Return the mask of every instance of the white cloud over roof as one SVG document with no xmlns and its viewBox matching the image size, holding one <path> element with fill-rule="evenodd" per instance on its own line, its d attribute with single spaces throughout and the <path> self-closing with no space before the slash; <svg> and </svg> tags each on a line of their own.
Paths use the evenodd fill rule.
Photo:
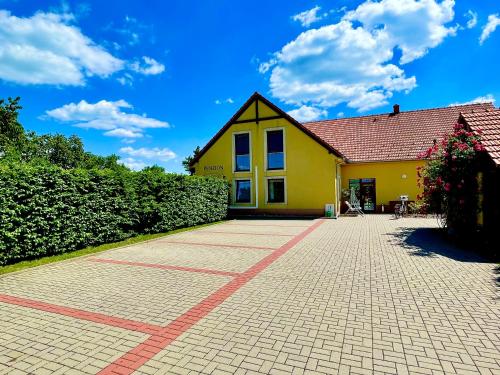
<svg viewBox="0 0 500 375">
<path fill-rule="evenodd" d="M 267 61 L 259 65 L 259 71 L 264 74 L 270 72 L 269 82 L 272 95 L 286 103 L 300 107 L 304 105 L 309 107 L 326 108 L 346 103 L 349 107 L 364 111 L 387 104 L 393 93 L 398 91 L 409 92 L 417 86 L 415 75 L 407 77 L 402 66 L 424 56 L 431 49 L 442 43 L 446 37 L 455 35 L 457 26 L 447 26 L 454 18 L 454 0 L 438 2 L 434 0 L 383 0 L 378 2 L 366 1 L 355 9 L 346 13 L 339 22 L 303 32 L 295 39 L 284 46 Z M 395 61 L 395 49 L 402 53 L 399 61 Z"/>
<path fill-rule="evenodd" d="M 326 117 L 328 113 L 326 110 L 313 107 L 304 105 L 296 109 L 290 111 L 287 113 L 299 122 L 304 122 L 316 120 L 322 117 Z"/>
</svg>

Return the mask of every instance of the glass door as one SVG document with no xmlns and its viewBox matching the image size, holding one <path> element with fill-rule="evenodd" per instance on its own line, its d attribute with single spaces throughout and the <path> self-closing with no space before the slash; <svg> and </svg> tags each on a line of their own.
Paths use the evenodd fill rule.
<svg viewBox="0 0 500 375">
<path fill-rule="evenodd" d="M 350 191 L 354 190 L 357 199 L 359 200 L 362 210 L 366 212 L 375 212 L 376 208 L 376 199 L 375 178 L 365 178 L 363 179 L 349 179 L 349 189 Z"/>
<path fill-rule="evenodd" d="M 360 184 L 360 191 L 361 199 L 360 197 L 361 204 L 363 211 L 368 212 L 374 212 L 376 208 L 376 196 L 375 183 L 375 179 L 361 179 Z"/>
</svg>

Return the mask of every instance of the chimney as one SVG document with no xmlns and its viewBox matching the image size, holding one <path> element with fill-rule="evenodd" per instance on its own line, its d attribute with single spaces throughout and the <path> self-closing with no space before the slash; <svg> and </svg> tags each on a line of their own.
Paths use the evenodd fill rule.
<svg viewBox="0 0 500 375">
<path fill-rule="evenodd" d="M 400 108 L 399 104 L 394 104 L 393 107 L 393 114 L 398 114 L 400 112 Z"/>
</svg>

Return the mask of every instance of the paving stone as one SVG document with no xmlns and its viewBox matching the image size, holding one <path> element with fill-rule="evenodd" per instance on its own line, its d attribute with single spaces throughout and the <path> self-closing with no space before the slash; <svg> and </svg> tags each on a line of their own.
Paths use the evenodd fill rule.
<svg viewBox="0 0 500 375">
<path fill-rule="evenodd" d="M 137 374 L 408 374 L 500 374 L 500 327 L 499 288 L 494 279 L 496 265 L 444 242 L 436 231 L 435 218 L 405 218 L 394 221 L 390 215 L 367 215 L 362 217 L 327 220 L 235 292 L 137 370 Z M 237 220 L 101 253 L 95 256 L 116 263 L 96 263 L 84 257 L 0 277 L 0 295 L 9 295 L 158 326 L 166 325 L 232 280 L 231 276 L 204 271 L 242 273 L 260 261 L 312 224 L 311 220 Z M 146 339 L 147 334 L 76 318 L 0 302 L 0 374 L 91 374 L 111 363 Z M 147 263 L 153 267 L 141 267 L 138 263 Z M 161 269 L 170 265 L 179 269 Z"/>
</svg>

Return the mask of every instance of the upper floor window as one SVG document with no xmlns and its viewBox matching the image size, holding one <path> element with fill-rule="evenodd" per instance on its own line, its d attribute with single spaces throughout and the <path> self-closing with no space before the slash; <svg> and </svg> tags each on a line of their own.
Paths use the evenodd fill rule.
<svg viewBox="0 0 500 375">
<path fill-rule="evenodd" d="M 267 134 L 266 143 L 267 141 L 267 170 L 279 170 L 284 169 L 284 134 L 282 129 L 278 130 L 270 130 L 266 132 Z"/>
<path fill-rule="evenodd" d="M 234 159 L 235 167 L 235 171 L 250 171 L 250 135 L 251 134 L 247 133 L 234 134 L 234 145 L 235 161 Z"/>
</svg>

